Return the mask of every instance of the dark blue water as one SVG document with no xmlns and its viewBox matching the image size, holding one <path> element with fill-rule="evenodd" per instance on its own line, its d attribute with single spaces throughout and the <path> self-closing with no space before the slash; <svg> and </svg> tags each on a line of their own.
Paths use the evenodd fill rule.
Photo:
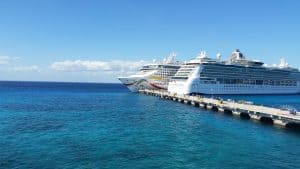
<svg viewBox="0 0 300 169">
<path fill-rule="evenodd" d="M 154 97 L 130 93 L 126 88 L 118 84 L 91 84 L 69 83 L 43 83 L 21 82 L 0 82 L 0 168 L 34 168 L 38 169 L 45 168 L 120 168 L 124 169 L 139 168 L 211 168 L 215 169 L 224 168 L 260 168 L 264 169 L 271 168 L 300 168 L 300 133 L 251 121 L 206 111 L 190 106 Z M 281 95 L 269 96 L 229 96 L 238 99 L 246 99 L 273 106 L 290 105 L 300 109 L 300 95 L 279 96 Z"/>
</svg>

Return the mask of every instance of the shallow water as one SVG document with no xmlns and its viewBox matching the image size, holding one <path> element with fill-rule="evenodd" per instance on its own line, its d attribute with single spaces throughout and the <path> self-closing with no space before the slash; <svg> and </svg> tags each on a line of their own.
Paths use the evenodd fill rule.
<svg viewBox="0 0 300 169">
<path fill-rule="evenodd" d="M 0 82 L 0 168 L 123 168 L 216 168 L 300 168 L 300 133 L 293 131 L 221 114 L 207 111 L 190 106 L 154 97 L 131 93 L 124 87 L 118 84 L 51 83 L 13 82 Z M 279 107 L 283 105 L 288 105 L 300 109 L 300 95 L 276 95 L 272 96 L 264 95 L 262 96 L 224 96 L 228 98 L 251 100 L 257 103 Z"/>
</svg>

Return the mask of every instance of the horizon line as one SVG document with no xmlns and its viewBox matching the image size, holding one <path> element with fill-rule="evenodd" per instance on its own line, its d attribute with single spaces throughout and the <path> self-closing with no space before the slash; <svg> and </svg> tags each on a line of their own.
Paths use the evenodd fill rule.
<svg viewBox="0 0 300 169">
<path fill-rule="evenodd" d="M 87 82 L 71 81 L 50 81 L 44 80 L 46 81 L 42 80 L 27 80 L 29 81 L 25 80 L 0 80 L 0 84 L 2 82 L 26 82 L 30 83 L 28 82 L 39 83 L 80 83 L 95 84 L 123 84 L 120 82 Z"/>
</svg>

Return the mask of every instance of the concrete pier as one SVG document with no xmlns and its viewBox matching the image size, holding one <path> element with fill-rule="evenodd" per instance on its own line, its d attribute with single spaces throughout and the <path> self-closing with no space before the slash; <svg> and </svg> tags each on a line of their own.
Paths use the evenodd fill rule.
<svg viewBox="0 0 300 169">
<path fill-rule="evenodd" d="M 254 120 L 281 126 L 300 126 L 300 112 L 292 113 L 288 110 L 286 110 L 259 105 L 251 104 L 248 102 L 236 102 L 229 100 L 226 101 L 212 98 L 208 98 L 199 96 L 194 96 L 174 94 L 170 93 L 166 91 L 150 90 L 141 90 L 138 92 L 145 94 L 160 97 L 166 99 L 168 99 L 182 103 L 189 104 L 202 108 L 214 111 L 222 112 L 227 114 L 231 114 L 237 116 L 248 119 L 252 119 Z"/>
</svg>

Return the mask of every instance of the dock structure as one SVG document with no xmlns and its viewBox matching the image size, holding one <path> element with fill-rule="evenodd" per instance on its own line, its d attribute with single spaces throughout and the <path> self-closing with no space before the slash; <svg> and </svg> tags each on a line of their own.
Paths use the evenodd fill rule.
<svg viewBox="0 0 300 169">
<path fill-rule="evenodd" d="M 172 93 L 166 91 L 154 90 L 150 90 L 144 89 L 146 90 L 140 90 L 139 92 L 144 94 L 149 95 L 160 97 L 164 99 L 169 99 L 178 102 L 195 106 L 213 111 L 224 112 L 222 113 L 229 114 L 239 116 L 242 118 L 246 118 L 273 124 L 285 127 L 297 126 L 298 128 L 300 125 L 300 112 L 292 112 L 289 110 L 287 110 L 260 105 L 256 105 L 252 103 L 244 101 L 240 101 L 238 102 L 230 100 L 222 100 L 218 99 L 199 96 L 183 95 Z"/>
</svg>

